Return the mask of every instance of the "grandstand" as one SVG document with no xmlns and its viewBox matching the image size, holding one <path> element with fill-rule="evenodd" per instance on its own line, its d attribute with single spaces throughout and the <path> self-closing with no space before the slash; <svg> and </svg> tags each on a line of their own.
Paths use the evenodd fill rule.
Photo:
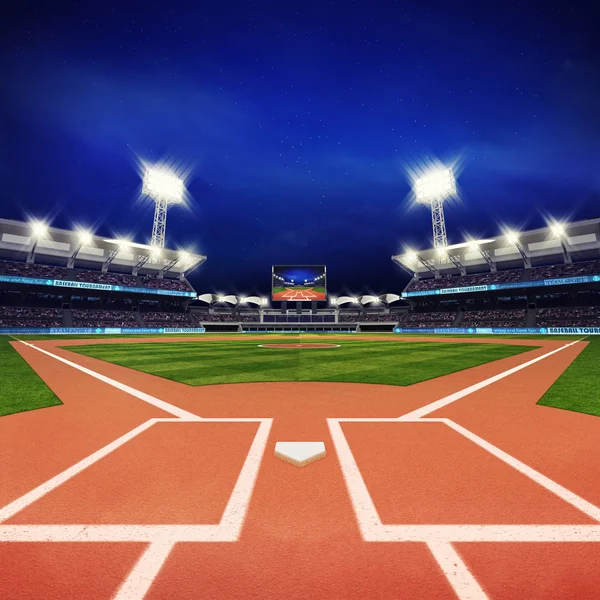
<svg viewBox="0 0 600 600">
<path fill-rule="evenodd" d="M 449 328 L 486 329 L 541 328 L 568 327 L 600 327 L 600 218 L 562 225 L 554 223 L 544 228 L 522 232 L 508 232 L 496 238 L 415 252 L 411 251 L 391 258 L 412 276 L 401 296 L 411 305 L 407 315 L 399 324 L 400 329 L 445 329 Z"/>
<path fill-rule="evenodd" d="M 178 328 L 189 321 L 188 304 L 197 294 L 185 277 L 206 260 L 205 256 L 139 244 L 130 241 L 110 239 L 79 231 L 69 231 L 20 221 L 0 219 L 0 329 L 46 329 L 76 328 L 81 330 L 122 328 L 127 329 L 163 327 Z M 182 313 L 187 319 L 181 320 Z"/>
</svg>

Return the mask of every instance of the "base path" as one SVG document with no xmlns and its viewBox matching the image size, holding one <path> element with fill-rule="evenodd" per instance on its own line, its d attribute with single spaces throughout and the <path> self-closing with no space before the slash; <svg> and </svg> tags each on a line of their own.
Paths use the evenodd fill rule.
<svg viewBox="0 0 600 600">
<path fill-rule="evenodd" d="M 600 486 L 591 473 L 600 471 L 600 418 L 537 406 L 536 401 L 584 347 L 584 343 L 522 341 L 542 348 L 409 387 L 326 383 L 235 384 L 193 388 L 56 348 L 91 340 L 51 341 L 14 346 L 58 395 L 65 405 L 0 419 L 0 598 L 89 599 L 347 599 L 590 599 L 600 585 Z M 276 442 L 324 440 L 327 456 L 300 469 L 273 456 Z M 542 359 L 489 383 L 484 383 L 536 358 Z M 397 418 L 426 406 L 413 421 Z M 441 399 L 459 398 L 438 408 Z"/>
</svg>

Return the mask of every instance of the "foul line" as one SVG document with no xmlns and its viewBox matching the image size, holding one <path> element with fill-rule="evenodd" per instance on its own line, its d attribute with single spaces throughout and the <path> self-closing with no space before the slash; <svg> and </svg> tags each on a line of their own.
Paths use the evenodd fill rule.
<svg viewBox="0 0 600 600">
<path fill-rule="evenodd" d="M 444 542 L 432 542 L 427 545 L 448 581 L 459 599 L 470 600 L 489 600 L 487 596 L 454 547 L 450 543 Z"/>
<path fill-rule="evenodd" d="M 203 420 L 199 416 L 129 386 L 64 358 L 29 343 L 19 340 L 22 344 L 57 360 L 80 371 L 89 375 L 109 385 L 175 416 L 188 421 L 193 420 Z"/>
<path fill-rule="evenodd" d="M 399 417 L 399 421 L 412 421 L 421 418 L 462 398 L 486 387 L 536 363 L 572 346 L 581 340 L 574 341 L 505 371 L 486 379 L 443 398 L 426 405 Z"/>
</svg>

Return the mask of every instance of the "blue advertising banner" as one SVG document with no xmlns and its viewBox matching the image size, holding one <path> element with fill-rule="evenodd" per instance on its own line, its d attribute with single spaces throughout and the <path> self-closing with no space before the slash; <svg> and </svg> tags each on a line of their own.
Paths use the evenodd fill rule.
<svg viewBox="0 0 600 600">
<path fill-rule="evenodd" d="M 569 285 L 600 282 L 600 275 L 589 275 L 566 278 L 562 278 L 494 284 L 487 285 L 469 286 L 410 292 L 402 292 L 400 297 L 407 298 L 421 296 L 425 296 L 446 294 L 467 293 L 527 288 L 563 285 Z"/>
<path fill-rule="evenodd" d="M 94 334 L 174 334 L 198 334 L 205 333 L 205 328 L 7 328 L 0 328 L 0 334 L 13 335 L 74 335 L 83 334 L 87 335 Z"/>
<path fill-rule="evenodd" d="M 439 334 L 517 334 L 534 335 L 538 334 L 547 335 L 600 335 L 600 327 L 550 327 L 548 328 L 411 328 L 395 328 L 393 333 L 406 334 L 430 333 Z"/>
<path fill-rule="evenodd" d="M 138 293 L 181 297 L 196 298 L 196 293 L 192 292 L 151 288 L 120 286 L 87 282 L 33 278 L 5 275 L 0 275 L 0 282 L 25 284 L 30 285 L 43 285 L 57 287 L 64 287 L 78 289 Z"/>
</svg>

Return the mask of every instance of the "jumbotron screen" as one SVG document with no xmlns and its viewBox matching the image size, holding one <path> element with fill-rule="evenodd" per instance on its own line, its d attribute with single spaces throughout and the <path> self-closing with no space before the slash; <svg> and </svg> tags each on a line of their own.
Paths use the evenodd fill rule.
<svg viewBox="0 0 600 600">
<path fill-rule="evenodd" d="M 326 280 L 326 270 L 325 266 L 273 266 L 272 271 L 272 301 L 327 301 Z"/>
</svg>

